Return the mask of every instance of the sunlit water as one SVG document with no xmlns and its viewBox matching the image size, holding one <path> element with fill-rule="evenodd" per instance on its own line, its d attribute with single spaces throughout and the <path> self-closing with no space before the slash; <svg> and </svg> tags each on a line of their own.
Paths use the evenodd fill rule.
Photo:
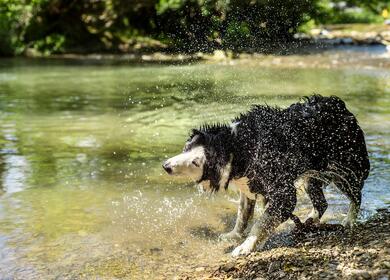
<svg viewBox="0 0 390 280">
<path fill-rule="evenodd" d="M 222 257 L 228 245 L 218 242 L 217 235 L 233 226 L 236 194 L 232 193 L 209 197 L 198 193 L 193 183 L 174 179 L 162 173 L 161 162 L 181 150 L 190 128 L 209 121 L 227 121 L 256 103 L 285 106 L 312 92 L 343 97 L 365 131 L 372 167 L 371 174 L 365 184 L 361 219 L 365 219 L 377 209 L 390 204 L 390 69 L 381 66 L 389 61 L 383 53 L 341 52 L 287 57 L 269 57 L 262 61 L 242 61 L 234 63 L 223 63 L 183 65 L 136 65 L 128 63 L 100 63 L 77 61 L 0 60 L 0 278 L 10 277 L 24 279 L 114 277 L 145 278 L 172 277 L 186 270 L 192 270 Z M 339 222 L 347 210 L 347 200 L 333 189 L 327 189 L 330 206 L 323 220 Z M 362 57 L 358 63 L 333 63 L 335 54 L 339 59 Z M 308 201 L 303 196 L 298 207 L 300 215 L 308 211 Z"/>
</svg>

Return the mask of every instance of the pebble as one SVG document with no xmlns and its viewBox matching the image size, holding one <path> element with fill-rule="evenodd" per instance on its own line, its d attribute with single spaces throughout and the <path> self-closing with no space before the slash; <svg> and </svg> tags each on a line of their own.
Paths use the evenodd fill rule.
<svg viewBox="0 0 390 280">
<path fill-rule="evenodd" d="M 281 262 L 279 261 L 273 261 L 275 262 L 271 262 L 268 268 L 268 273 L 272 273 L 276 271 L 281 269 Z"/>
<path fill-rule="evenodd" d="M 371 279 L 372 278 L 370 274 L 367 272 L 363 272 L 359 275 L 364 279 Z"/>
<path fill-rule="evenodd" d="M 320 275 L 319 276 L 322 278 L 323 278 L 327 277 L 327 273 L 323 272 L 322 272 L 318 274 Z"/>
<path fill-rule="evenodd" d="M 234 269 L 235 267 L 235 263 L 231 262 L 232 263 L 227 263 L 222 265 L 220 268 L 222 271 L 228 272 Z"/>
<path fill-rule="evenodd" d="M 162 251 L 163 249 L 156 247 L 152 248 L 150 250 L 151 253 L 157 253 Z"/>
<path fill-rule="evenodd" d="M 390 262 L 388 261 L 383 261 L 385 262 L 381 262 L 383 263 L 381 264 L 383 268 L 390 269 Z"/>
<path fill-rule="evenodd" d="M 326 233 L 313 237 L 317 239 L 309 248 L 305 248 L 302 244 L 309 245 L 307 240 L 302 240 L 301 246 L 293 247 L 285 247 L 262 252 L 254 253 L 247 257 L 228 262 L 220 266 L 213 275 L 212 279 L 252 279 L 263 280 L 264 278 L 257 275 L 263 275 L 271 279 L 319 279 L 374 279 L 389 280 L 390 272 L 390 249 L 387 241 L 390 236 L 390 224 L 385 222 L 390 220 L 390 210 L 384 213 L 384 218 L 378 223 L 369 221 L 359 227 L 352 232 L 340 233 L 336 234 Z M 374 230 L 378 233 L 374 235 Z"/>
<path fill-rule="evenodd" d="M 198 267 L 194 270 L 197 272 L 200 272 L 205 270 L 205 267 Z"/>
</svg>

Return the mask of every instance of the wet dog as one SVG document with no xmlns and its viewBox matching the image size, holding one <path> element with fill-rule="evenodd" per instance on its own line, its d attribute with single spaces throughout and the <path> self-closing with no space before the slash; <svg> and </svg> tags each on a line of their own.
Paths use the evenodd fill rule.
<svg viewBox="0 0 390 280">
<path fill-rule="evenodd" d="M 246 255 L 265 242 L 274 229 L 291 217 L 296 205 L 296 182 L 302 183 L 314 207 L 307 219 L 318 222 L 328 205 L 323 193 L 323 187 L 332 183 L 350 199 L 349 213 L 343 223 L 345 227 L 350 227 L 355 223 L 361 203 L 361 191 L 365 180 L 369 173 L 370 166 L 363 132 L 353 114 L 347 110 L 344 102 L 336 96 L 327 97 L 313 95 L 284 109 L 267 106 L 255 106 L 249 111 L 234 119 L 230 125 L 221 124 L 207 125 L 192 131 L 182 153 L 169 159 L 163 163 L 163 167 L 170 175 L 186 175 L 208 187 L 212 191 L 217 191 L 222 188 L 226 189 L 232 182 L 241 191 L 236 223 L 233 230 L 222 237 L 232 239 L 241 238 L 253 213 L 256 201 L 261 200 L 265 206 L 264 214 L 254 223 L 246 240 L 232 251 L 233 256 Z"/>
</svg>

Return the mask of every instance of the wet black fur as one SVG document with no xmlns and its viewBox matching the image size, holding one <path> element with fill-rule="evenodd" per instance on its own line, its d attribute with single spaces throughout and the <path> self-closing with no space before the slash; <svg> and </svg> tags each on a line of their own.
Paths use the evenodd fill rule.
<svg viewBox="0 0 390 280">
<path fill-rule="evenodd" d="M 206 163 L 201 181 L 210 179 L 212 188 L 218 191 L 220 178 L 220 171 L 229 161 L 231 155 L 233 156 L 232 169 L 229 180 L 236 179 L 246 176 L 250 179 L 250 188 L 252 192 L 262 194 L 268 202 L 268 211 L 284 220 L 290 217 L 296 203 L 296 190 L 293 182 L 301 175 L 308 170 L 340 175 L 329 180 L 337 181 L 336 186 L 342 191 L 353 201 L 360 205 L 362 184 L 369 174 L 370 166 L 363 133 L 354 115 L 348 111 L 343 101 L 337 97 L 323 97 L 319 95 L 314 95 L 304 99 L 303 102 L 296 103 L 285 109 L 275 107 L 256 105 L 248 112 L 241 115 L 232 121 L 239 123 L 234 134 L 230 126 L 221 124 L 213 125 L 206 125 L 197 130 L 193 130 L 185 149 L 190 149 L 194 146 L 203 145 L 206 150 Z M 323 182 L 312 178 L 310 186 L 312 190 L 309 194 L 314 206 L 320 211 L 321 216 L 328 205 L 322 193 Z"/>
</svg>

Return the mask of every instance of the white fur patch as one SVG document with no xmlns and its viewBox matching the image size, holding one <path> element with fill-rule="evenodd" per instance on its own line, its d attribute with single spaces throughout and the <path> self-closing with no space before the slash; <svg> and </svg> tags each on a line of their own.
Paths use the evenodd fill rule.
<svg viewBox="0 0 390 280">
<path fill-rule="evenodd" d="M 348 227 L 352 228 L 355 225 L 359 210 L 359 206 L 358 208 L 354 203 L 351 202 L 349 208 L 347 216 L 343 221 L 342 224 L 345 226 L 343 227 Z"/>
<path fill-rule="evenodd" d="M 190 177 L 195 180 L 199 180 L 202 177 L 204 164 L 206 160 L 205 150 L 203 146 L 197 146 L 190 150 L 191 151 L 184 152 L 178 155 L 167 160 L 166 163 L 172 170 L 172 175 L 179 175 L 186 176 Z"/>
<path fill-rule="evenodd" d="M 314 220 L 314 222 L 318 222 L 320 221 L 319 217 L 319 213 L 314 207 L 311 212 L 309 214 L 307 218 L 308 219 L 310 218 Z"/>
<path fill-rule="evenodd" d="M 249 184 L 249 180 L 247 177 L 243 177 L 239 179 L 232 180 L 232 184 L 241 192 L 248 198 L 254 200 L 259 200 L 263 199 L 263 196 L 260 194 L 254 193 L 250 191 Z"/>
<path fill-rule="evenodd" d="M 255 200 L 256 198 L 256 194 L 251 192 L 250 193 L 249 184 L 249 180 L 247 177 L 243 177 L 239 179 L 233 179 L 231 183 L 241 192 L 247 197 L 250 199 Z"/>
<path fill-rule="evenodd" d="M 233 134 L 236 136 L 237 136 L 237 126 L 241 123 L 239 122 L 234 122 L 230 124 L 231 132 Z"/>
<path fill-rule="evenodd" d="M 237 257 L 241 255 L 243 255 L 244 256 L 249 254 L 254 251 L 257 243 L 257 236 L 249 236 L 242 244 L 234 249 L 232 253 L 232 257 Z"/>
<path fill-rule="evenodd" d="M 304 174 L 302 174 L 294 181 L 294 185 L 298 193 L 304 193 L 306 190 L 308 185 L 308 181 L 309 177 Z"/>
</svg>

